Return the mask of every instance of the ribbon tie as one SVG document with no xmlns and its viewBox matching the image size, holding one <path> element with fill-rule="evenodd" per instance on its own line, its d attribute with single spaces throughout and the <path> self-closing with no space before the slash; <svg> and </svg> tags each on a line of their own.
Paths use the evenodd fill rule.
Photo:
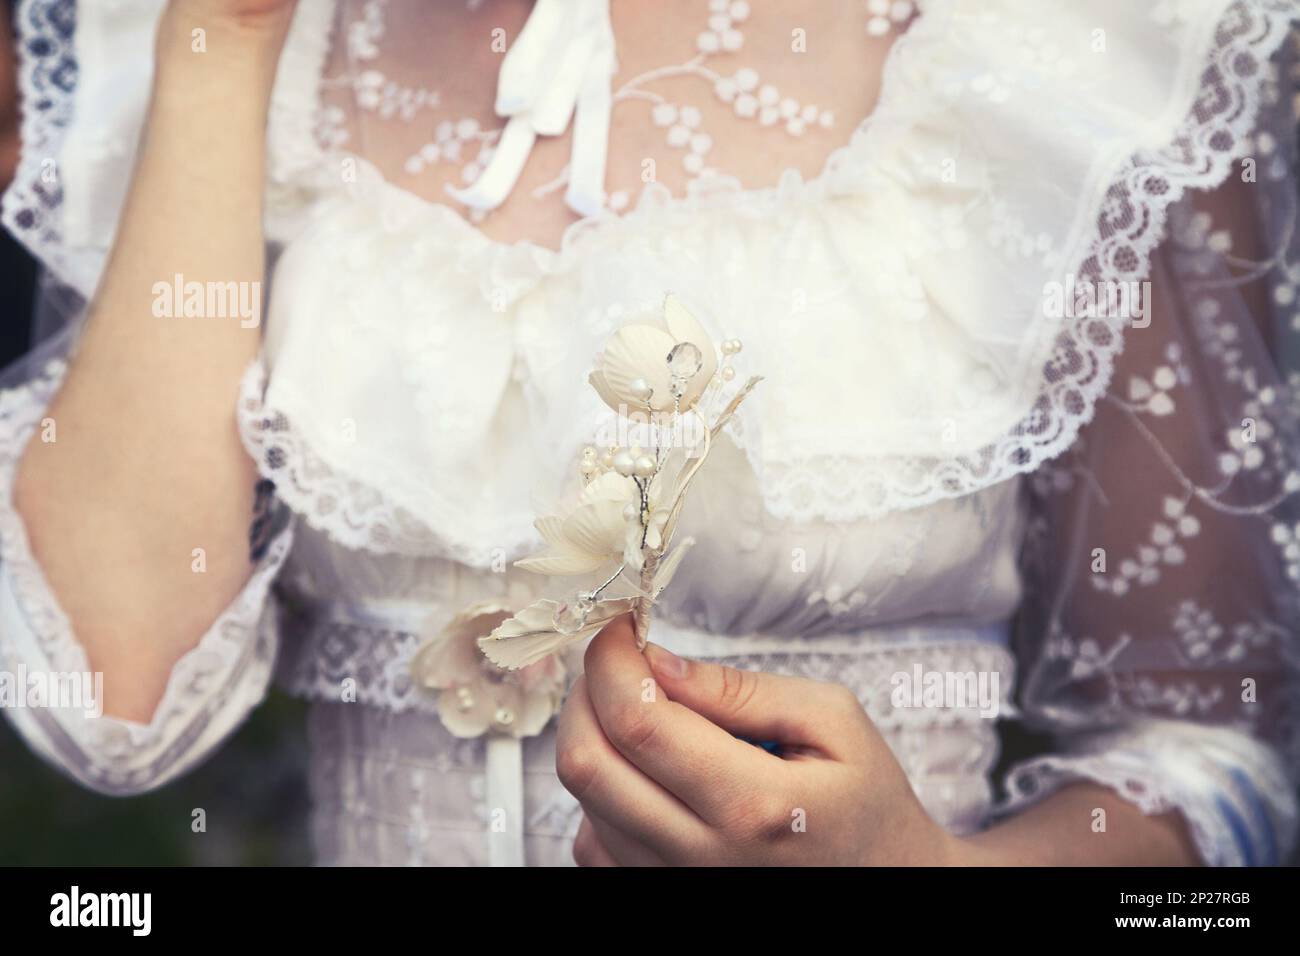
<svg viewBox="0 0 1300 956">
<path fill-rule="evenodd" d="M 447 188 L 452 197 L 474 209 L 486 211 L 499 207 L 513 190 L 538 136 L 557 136 L 573 123 L 572 147 L 565 203 L 582 217 L 596 214 L 605 204 L 604 179 L 612 97 L 611 79 L 616 69 L 614 41 L 608 0 L 538 0 L 519 35 L 506 54 L 499 73 L 495 112 L 508 120 L 489 163 L 474 183 L 464 189 Z"/>
</svg>

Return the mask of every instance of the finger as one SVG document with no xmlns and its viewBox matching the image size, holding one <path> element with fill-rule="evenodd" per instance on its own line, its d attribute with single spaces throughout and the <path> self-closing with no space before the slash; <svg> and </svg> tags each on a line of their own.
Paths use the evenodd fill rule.
<svg viewBox="0 0 1300 956">
<path fill-rule="evenodd" d="M 738 669 L 714 663 L 688 660 L 652 643 L 646 645 L 646 657 L 658 684 L 671 699 L 730 731 L 755 740 L 771 740 L 786 746 L 803 746 L 833 759 L 849 761 L 864 757 L 866 735 L 856 732 L 856 726 L 869 721 L 859 701 L 851 691 L 839 684 Z"/>
<path fill-rule="evenodd" d="M 556 767 L 561 784 L 582 804 L 585 811 L 614 825 L 630 837 L 647 845 L 665 860 L 688 857 L 710 838 L 708 828 L 693 811 L 625 758 L 606 738 L 593 708 L 588 691 L 589 684 L 585 675 L 575 683 L 560 715 L 556 733 Z"/>
<path fill-rule="evenodd" d="M 659 783 L 715 828 L 725 826 L 740 809 L 751 805 L 760 787 L 766 800 L 782 796 L 788 767 L 782 760 L 742 741 L 699 714 L 675 702 L 659 688 L 646 659 L 637 649 L 630 619 L 625 616 L 606 626 L 590 643 L 585 658 L 587 692 L 602 731 L 612 745 L 646 775 Z"/>
<path fill-rule="evenodd" d="M 582 867 L 614 867 L 619 865 L 602 843 L 589 818 L 584 816 L 573 844 L 572 853 L 575 863 Z"/>
<path fill-rule="evenodd" d="M 665 865 L 664 860 L 650 848 L 619 830 L 616 826 L 596 815 L 588 815 L 588 819 L 597 839 L 616 865 L 626 867 L 661 867 Z"/>
</svg>

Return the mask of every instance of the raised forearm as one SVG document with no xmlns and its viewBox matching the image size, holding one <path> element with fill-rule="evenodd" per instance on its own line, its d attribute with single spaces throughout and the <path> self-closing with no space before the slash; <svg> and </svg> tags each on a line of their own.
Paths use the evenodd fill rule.
<svg viewBox="0 0 1300 956">
<path fill-rule="evenodd" d="M 86 649 L 93 669 L 104 671 L 107 712 L 144 721 L 152 714 L 174 661 L 193 646 L 250 574 L 247 534 L 253 508 L 254 468 L 239 443 L 233 416 L 240 373 L 257 350 L 261 335 L 227 297 L 222 316 L 185 317 L 184 302 L 165 302 L 160 287 L 181 282 L 239 290 L 250 303 L 263 282 L 262 189 L 268 100 L 288 14 L 251 22 L 214 13 L 212 3 L 177 0 L 164 13 L 159 30 L 154 88 L 130 191 L 105 273 L 63 386 L 48 413 L 57 425 L 56 441 L 31 443 L 20 467 L 15 497 L 47 577 Z"/>
<path fill-rule="evenodd" d="M 129 384 L 120 397 L 122 410 L 174 419 L 169 424 L 193 426 L 195 420 L 229 422 L 233 382 L 257 348 L 261 334 L 228 305 L 229 315 L 210 318 L 160 318 L 155 312 L 157 283 L 173 284 L 178 273 L 187 283 L 260 283 L 263 277 L 262 206 L 266 115 L 283 29 L 247 28 L 191 12 L 191 4 L 177 3 L 167 9 L 160 24 L 153 94 L 132 185 L 114 247 L 62 401 L 65 410 L 82 400 L 82 385 Z M 171 435 L 172 441 L 206 446 L 205 436 Z M 156 400 L 180 395 L 184 401 L 160 409 Z M 196 31 L 202 31 L 204 52 L 194 51 Z M 134 374 L 123 375 L 122 365 L 133 366 Z"/>
</svg>

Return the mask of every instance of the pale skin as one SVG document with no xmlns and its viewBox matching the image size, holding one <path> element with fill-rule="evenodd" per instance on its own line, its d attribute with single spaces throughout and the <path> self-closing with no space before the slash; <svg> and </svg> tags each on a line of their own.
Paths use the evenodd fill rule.
<svg viewBox="0 0 1300 956">
<path fill-rule="evenodd" d="M 1068 786 L 1025 812 L 970 838 L 955 838 L 932 820 L 914 795 L 903 770 L 853 694 L 841 685 L 748 671 L 680 658 L 651 642 L 644 655 L 637 651 L 629 618 L 621 618 L 594 638 L 585 655 L 584 676 L 575 684 L 561 714 L 557 732 L 557 769 L 561 782 L 581 802 L 584 812 L 573 855 L 581 865 L 1192 865 L 1198 861 L 1178 814 L 1148 817 L 1106 788 L 1090 785 Z M 781 743 L 782 756 L 776 756 L 734 736 Z M 1097 807 L 1107 811 L 1107 832 L 1094 833 L 1091 826 Z"/>
<path fill-rule="evenodd" d="M 262 218 L 266 109 L 294 0 L 171 0 L 159 26 L 155 83 L 130 192 L 110 259 L 63 387 L 47 414 L 57 422 L 57 442 L 30 444 L 19 469 L 15 495 L 37 556 L 95 669 L 105 674 L 105 712 L 143 722 L 152 716 L 172 667 L 240 591 L 251 573 L 248 538 L 257 476 L 238 439 L 233 413 L 239 378 L 258 350 L 261 332 L 232 322 L 163 322 L 152 315 L 153 285 L 180 272 L 189 280 L 263 282 Z M 556 769 L 587 812 L 573 852 L 585 864 L 1189 864 L 1196 858 L 1178 816 L 1147 817 L 1103 787 L 1073 786 L 974 838 L 953 838 L 927 816 L 881 737 L 844 687 L 688 662 L 683 669 L 652 644 L 645 656 L 636 651 L 628 623 L 621 619 L 596 637 L 560 719 Z M 661 36 L 665 11 L 632 3 L 616 17 L 654 17 L 653 24 L 622 33 Z M 731 735 L 781 741 L 785 755 L 779 759 Z M 1093 809 L 1107 810 L 1107 834 L 1090 832 Z M 194 30 L 204 30 L 206 53 L 193 51 Z M 194 573 L 194 549 L 203 548 L 206 571 Z M 774 162 L 770 153 L 750 149 L 753 163 Z M 501 224 L 520 220 L 517 208 L 502 210 Z M 646 680 L 655 682 L 653 700 L 642 700 Z"/>
</svg>

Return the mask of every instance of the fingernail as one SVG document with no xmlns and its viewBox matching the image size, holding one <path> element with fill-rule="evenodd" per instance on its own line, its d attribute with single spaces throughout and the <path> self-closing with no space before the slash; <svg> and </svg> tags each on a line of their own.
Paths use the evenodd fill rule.
<svg viewBox="0 0 1300 956">
<path fill-rule="evenodd" d="M 689 666 L 689 661 L 676 655 L 659 645 L 649 642 L 646 646 L 646 652 L 653 670 L 666 677 L 674 679 L 680 679 L 686 676 Z"/>
</svg>

